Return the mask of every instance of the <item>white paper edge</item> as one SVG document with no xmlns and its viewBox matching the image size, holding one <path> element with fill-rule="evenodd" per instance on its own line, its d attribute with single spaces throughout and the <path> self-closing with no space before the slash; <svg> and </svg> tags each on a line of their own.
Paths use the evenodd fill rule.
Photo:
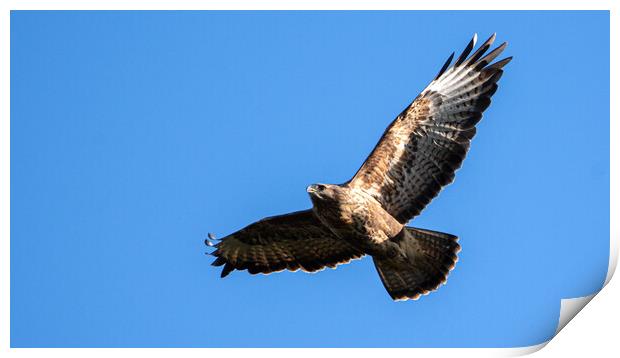
<svg viewBox="0 0 620 358">
<path fill-rule="evenodd" d="M 610 254 L 607 274 L 602 289 L 590 295 L 579 297 L 562 299 L 558 323 L 554 337 L 558 335 L 575 316 L 599 293 L 608 285 L 614 274 L 618 261 L 618 235 L 612 234 L 610 240 Z M 509 348 L 506 350 L 513 350 L 514 356 L 526 355 L 538 351 L 547 345 L 553 338 L 542 343 L 533 346 L 514 348 Z"/>
</svg>

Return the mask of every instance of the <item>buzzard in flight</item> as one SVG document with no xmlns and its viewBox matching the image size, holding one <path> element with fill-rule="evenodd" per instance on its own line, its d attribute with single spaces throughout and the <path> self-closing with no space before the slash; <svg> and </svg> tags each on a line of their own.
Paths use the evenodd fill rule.
<svg viewBox="0 0 620 358">
<path fill-rule="evenodd" d="M 371 255 L 381 280 L 393 300 L 415 299 L 436 289 L 445 282 L 450 271 L 454 268 L 460 248 L 456 236 L 440 232 L 406 226 L 407 222 L 420 213 L 445 185 L 451 183 L 467 152 L 483 112 L 489 105 L 505 66 L 512 57 L 493 62 L 506 46 L 506 42 L 487 53 L 495 38 L 495 33 L 472 54 L 476 41 L 476 34 L 452 66 L 453 52 L 434 79 L 410 105 L 389 125 L 379 142 L 353 178 L 343 184 L 317 184 L 306 187 L 313 205 L 311 209 L 263 219 L 223 238 L 215 244 L 207 238 L 206 245 L 215 246 L 213 266 L 224 266 L 220 277 L 224 277 L 234 270 L 247 270 L 251 274 L 266 274 L 284 270 L 313 272 L 328 267 L 332 268 L 367 255 Z"/>
</svg>

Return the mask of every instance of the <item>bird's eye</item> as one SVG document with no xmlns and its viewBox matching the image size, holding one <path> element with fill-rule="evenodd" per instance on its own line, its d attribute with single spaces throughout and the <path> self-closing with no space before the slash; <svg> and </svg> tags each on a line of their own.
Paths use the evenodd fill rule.
<svg viewBox="0 0 620 358">
<path fill-rule="evenodd" d="M 319 184 L 321 185 L 317 185 L 317 189 L 320 191 L 323 191 L 326 187 L 325 185 Z"/>
</svg>

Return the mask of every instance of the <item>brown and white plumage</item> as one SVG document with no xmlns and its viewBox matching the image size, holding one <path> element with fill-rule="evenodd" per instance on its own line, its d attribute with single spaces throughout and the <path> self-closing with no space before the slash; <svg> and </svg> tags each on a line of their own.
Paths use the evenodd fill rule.
<svg viewBox="0 0 620 358">
<path fill-rule="evenodd" d="M 453 181 L 455 172 L 461 165 L 476 131 L 475 126 L 482 117 L 482 112 L 491 104 L 491 97 L 497 89 L 497 82 L 503 73 L 502 68 L 512 59 L 510 57 L 488 66 L 506 47 L 505 42 L 482 58 L 495 39 L 493 34 L 469 59 L 467 56 L 475 46 L 476 35 L 471 41 L 452 67 L 448 68 L 452 55 L 437 76 L 422 92 L 390 125 L 373 151 L 348 185 L 364 189 L 379 201 L 389 213 L 401 223 L 405 223 L 420 213 L 429 202 L 438 194 L 442 187 Z"/>
<path fill-rule="evenodd" d="M 214 266 L 224 266 L 220 276 L 224 277 L 234 270 L 248 270 L 251 274 L 301 269 L 310 272 L 348 262 L 366 255 L 371 255 L 384 286 L 394 300 L 414 299 L 435 289 L 445 282 L 450 271 L 455 265 L 460 247 L 454 235 L 404 226 L 409 220 L 419 214 L 444 186 L 452 182 L 456 171 L 462 164 L 483 112 L 489 105 L 505 66 L 511 57 L 492 63 L 505 48 L 506 42 L 487 53 L 495 39 L 494 34 L 469 57 L 476 44 L 476 35 L 451 67 L 453 53 L 435 78 L 422 92 L 388 127 L 379 142 L 355 175 L 350 181 L 341 185 L 316 184 L 307 189 L 313 204 L 313 209 L 263 219 L 224 238 L 215 245 L 207 241 L 208 246 L 216 246 Z"/>
<path fill-rule="evenodd" d="M 262 273 L 266 274 L 287 269 L 293 271 L 300 269 L 307 272 L 314 272 L 329 267 L 334 268 L 339 264 L 347 263 L 351 260 L 360 258 L 365 254 L 339 239 L 317 220 L 310 210 L 306 210 L 278 216 L 266 218 L 250 225 L 234 233 L 215 245 L 216 249 L 212 254 L 218 257 L 212 265 L 217 266 L 225 265 L 220 276 L 225 277 L 233 270 L 247 270 L 252 274 Z"/>
</svg>

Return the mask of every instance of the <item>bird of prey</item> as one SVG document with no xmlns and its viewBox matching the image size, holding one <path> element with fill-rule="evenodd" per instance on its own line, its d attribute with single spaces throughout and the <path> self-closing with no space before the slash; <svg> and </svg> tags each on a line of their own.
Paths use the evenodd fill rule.
<svg viewBox="0 0 620 358">
<path fill-rule="evenodd" d="M 476 34 L 451 67 L 454 52 L 444 64 L 436 77 L 389 126 L 371 153 L 352 179 L 342 184 L 314 184 L 306 188 L 313 205 L 311 209 L 263 219 L 223 238 L 215 244 L 213 235 L 204 242 L 215 249 L 213 266 L 223 266 L 221 277 L 226 277 L 232 270 L 246 270 L 251 274 L 267 274 L 284 270 L 314 272 L 327 267 L 332 268 L 367 255 L 372 256 L 377 271 L 385 288 L 393 300 L 418 299 L 446 282 L 448 274 L 455 266 L 460 248 L 455 235 L 406 226 L 411 219 L 419 214 L 444 186 L 452 182 L 465 157 L 483 112 L 490 104 L 505 65 L 513 58 L 509 57 L 492 63 L 506 47 L 506 42 L 487 53 L 496 38 L 494 34 L 471 55 L 477 40 Z"/>
</svg>

